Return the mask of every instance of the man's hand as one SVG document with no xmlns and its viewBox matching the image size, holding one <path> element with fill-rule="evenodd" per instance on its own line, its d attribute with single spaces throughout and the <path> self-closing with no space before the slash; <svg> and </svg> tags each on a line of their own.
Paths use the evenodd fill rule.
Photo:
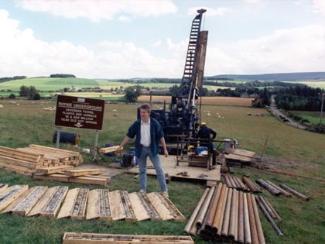
<svg viewBox="0 0 325 244">
<path fill-rule="evenodd" d="M 168 155 L 168 151 L 166 147 L 164 150 L 164 156 L 167 157 L 168 157 L 169 153 Z"/>
</svg>

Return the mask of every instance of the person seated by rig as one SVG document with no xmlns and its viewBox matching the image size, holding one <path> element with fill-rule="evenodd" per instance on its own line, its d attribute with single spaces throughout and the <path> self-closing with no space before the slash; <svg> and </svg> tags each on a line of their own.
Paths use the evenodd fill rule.
<svg viewBox="0 0 325 244">
<path fill-rule="evenodd" d="M 200 126 L 200 128 L 198 132 L 198 138 L 200 141 L 200 146 L 206 146 L 208 149 L 211 154 L 212 152 L 212 164 L 215 165 L 216 163 L 216 151 L 213 142 L 214 139 L 216 138 L 217 134 L 213 129 L 209 128 L 205 122 L 202 122 Z"/>
<path fill-rule="evenodd" d="M 163 171 L 158 153 L 159 149 L 159 143 L 163 146 L 165 158 L 168 156 L 168 152 L 165 141 L 162 127 L 156 119 L 150 117 L 151 108 L 149 104 L 144 104 L 139 107 L 140 118 L 132 124 L 128 130 L 127 134 L 120 145 L 121 149 L 128 143 L 130 139 L 135 137 L 135 154 L 137 162 L 139 166 L 140 186 L 140 192 L 145 193 L 147 189 L 147 180 L 146 167 L 147 157 L 149 157 L 156 171 L 157 178 L 162 192 L 164 196 L 168 197 L 168 193 L 164 171 Z"/>
</svg>

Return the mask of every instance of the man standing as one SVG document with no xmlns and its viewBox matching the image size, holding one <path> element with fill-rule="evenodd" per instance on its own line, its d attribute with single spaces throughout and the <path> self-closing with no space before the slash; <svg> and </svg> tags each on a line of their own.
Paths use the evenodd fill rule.
<svg viewBox="0 0 325 244">
<path fill-rule="evenodd" d="M 140 192 L 146 192 L 147 184 L 146 165 L 147 157 L 149 157 L 156 171 L 157 178 L 160 185 L 161 191 L 164 195 L 168 197 L 168 192 L 165 177 L 160 161 L 158 153 L 159 149 L 159 142 L 163 146 L 164 154 L 167 158 L 168 154 L 166 145 L 162 128 L 158 121 L 150 117 L 151 108 L 148 104 L 144 104 L 139 107 L 140 113 L 140 120 L 135 121 L 130 127 L 127 134 L 120 145 L 122 149 L 129 141 L 129 140 L 135 137 L 135 155 L 139 166 L 140 176 Z"/>
</svg>

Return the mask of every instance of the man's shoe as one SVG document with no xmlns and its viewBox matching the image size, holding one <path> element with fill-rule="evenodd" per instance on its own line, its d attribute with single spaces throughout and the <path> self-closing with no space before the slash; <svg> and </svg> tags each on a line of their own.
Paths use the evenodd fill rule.
<svg viewBox="0 0 325 244">
<path fill-rule="evenodd" d="M 141 188 L 139 192 L 142 194 L 145 194 L 146 192 L 146 191 L 142 189 Z"/>
</svg>

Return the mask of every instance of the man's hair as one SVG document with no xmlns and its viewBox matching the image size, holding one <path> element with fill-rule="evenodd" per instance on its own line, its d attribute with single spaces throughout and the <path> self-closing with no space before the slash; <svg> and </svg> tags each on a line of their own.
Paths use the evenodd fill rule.
<svg viewBox="0 0 325 244">
<path fill-rule="evenodd" d="M 148 104 L 143 104 L 138 108 L 141 109 L 146 110 L 149 114 L 151 111 L 151 106 Z"/>
</svg>

